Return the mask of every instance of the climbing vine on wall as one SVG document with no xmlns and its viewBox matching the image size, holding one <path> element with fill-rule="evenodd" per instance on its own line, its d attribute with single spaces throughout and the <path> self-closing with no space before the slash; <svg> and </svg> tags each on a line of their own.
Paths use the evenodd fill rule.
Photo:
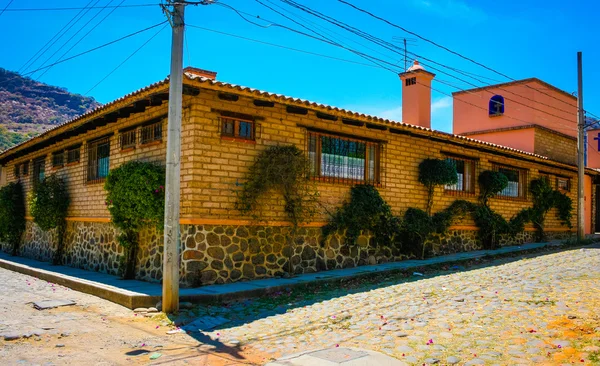
<svg viewBox="0 0 600 366">
<path fill-rule="evenodd" d="M 131 279 L 135 277 L 135 271 L 137 252 L 139 241 L 139 233 L 142 228 L 148 226 L 155 226 L 158 230 L 162 231 L 164 221 L 165 173 L 165 168 L 152 163 L 133 161 L 124 164 L 117 168 L 110 171 L 104 187 L 107 192 L 106 205 L 111 215 L 112 223 L 123 232 L 117 237 L 119 244 L 125 248 L 126 252 L 121 268 L 121 273 L 125 279 Z"/>
<path fill-rule="evenodd" d="M 70 200 L 67 187 L 65 181 L 55 175 L 50 175 L 40 182 L 35 183 L 29 199 L 30 211 L 34 221 L 40 228 L 45 231 L 53 229 L 57 229 L 57 248 L 53 255 L 53 264 L 61 264 L 64 248 L 64 243 L 66 231 L 66 218 Z"/>
<path fill-rule="evenodd" d="M 17 254 L 22 235 L 25 229 L 26 224 L 25 215 L 25 199 L 22 185 L 19 181 L 15 183 L 10 183 L 0 189 L 0 240 L 6 241 L 11 246 L 13 255 Z"/>
</svg>

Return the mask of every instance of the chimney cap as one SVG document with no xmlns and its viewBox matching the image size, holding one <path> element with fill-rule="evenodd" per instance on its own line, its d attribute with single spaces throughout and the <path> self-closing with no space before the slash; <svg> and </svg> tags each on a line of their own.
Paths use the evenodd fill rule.
<svg viewBox="0 0 600 366">
<path fill-rule="evenodd" d="M 216 80 L 217 72 L 215 72 L 198 68 L 187 66 L 189 67 L 183 68 L 183 72 L 187 74 L 191 74 L 192 76 L 201 77 L 207 78 L 212 80 Z"/>
<path fill-rule="evenodd" d="M 407 72 L 419 70 L 427 71 L 425 69 L 422 65 L 420 65 L 419 61 L 415 59 L 412 66 L 408 68 Z"/>
<path fill-rule="evenodd" d="M 422 65 L 420 65 L 419 61 L 415 59 L 412 66 L 408 68 L 405 72 L 399 74 L 400 78 L 408 77 L 412 75 L 423 73 L 424 75 L 428 75 L 432 78 L 435 77 L 435 74 L 431 72 L 426 70 Z"/>
</svg>

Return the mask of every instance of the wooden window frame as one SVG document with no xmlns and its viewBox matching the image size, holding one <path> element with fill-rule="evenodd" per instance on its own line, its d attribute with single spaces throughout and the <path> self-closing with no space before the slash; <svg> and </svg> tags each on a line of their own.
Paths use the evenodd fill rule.
<svg viewBox="0 0 600 366">
<path fill-rule="evenodd" d="M 40 157 L 33 160 L 33 167 L 32 182 L 35 184 L 42 182 L 45 177 L 46 160 L 46 156 L 42 156 L 44 157 Z M 44 177 L 43 176 L 40 180 L 40 173 L 43 173 Z"/>
<path fill-rule="evenodd" d="M 236 141 L 245 142 L 252 142 L 256 141 L 256 124 L 254 120 L 235 117 L 225 115 L 221 115 L 219 118 L 219 124 L 221 132 L 221 138 L 224 140 Z M 240 135 L 240 127 L 241 123 L 246 123 L 250 124 L 250 137 Z M 225 123 L 233 123 L 233 133 L 231 134 L 225 133 Z"/>
<path fill-rule="evenodd" d="M 78 147 L 71 147 L 66 149 L 66 165 L 69 166 L 74 165 L 80 163 L 81 157 L 81 146 L 76 146 Z M 76 157 L 77 155 L 77 160 L 72 160 L 72 156 L 74 152 L 77 152 Z"/>
<path fill-rule="evenodd" d="M 137 145 L 138 136 L 137 131 L 137 127 L 132 129 L 124 130 L 119 133 L 119 143 L 121 151 L 126 151 L 135 149 Z"/>
<path fill-rule="evenodd" d="M 62 168 L 65 164 L 65 151 L 63 150 L 59 151 L 57 151 L 52 154 L 52 168 Z M 57 164 L 57 157 L 60 156 L 61 156 L 60 162 L 61 163 Z"/>
<path fill-rule="evenodd" d="M 467 183 L 467 175 L 463 174 L 462 190 L 456 189 L 448 188 L 448 186 L 444 186 L 444 191 L 446 194 L 466 196 L 474 196 L 476 193 L 476 185 L 477 181 L 476 176 L 478 170 L 479 160 L 475 158 L 455 155 L 449 154 L 444 154 L 445 159 L 467 162 L 471 162 L 470 177 L 471 182 Z M 464 188 L 470 185 L 470 191 Z"/>
<path fill-rule="evenodd" d="M 500 169 L 510 170 L 517 171 L 519 175 L 518 196 L 513 196 L 503 195 L 499 193 L 494 196 L 495 197 L 507 200 L 525 201 L 528 197 L 528 188 L 529 170 L 525 168 L 516 167 L 508 165 L 496 163 L 493 163 L 493 171 L 500 171 Z"/>
<path fill-rule="evenodd" d="M 20 178 L 21 172 L 20 170 L 21 168 L 20 164 L 15 164 L 13 173 L 15 178 Z"/>
<path fill-rule="evenodd" d="M 106 178 L 110 171 L 110 155 L 111 145 L 110 136 L 105 136 L 105 137 L 88 142 L 87 147 L 86 183 L 90 184 L 103 182 Z M 103 158 L 98 158 L 98 152 L 99 148 L 104 145 L 108 145 L 108 153 L 107 158 L 108 158 L 106 170 L 106 175 L 102 175 L 100 166 L 99 165 L 99 161 Z M 91 165 L 92 161 L 96 161 L 94 165 Z"/>
<path fill-rule="evenodd" d="M 318 131 L 308 130 L 306 140 L 306 149 L 309 161 L 311 160 L 310 154 L 312 145 L 311 142 L 311 136 L 315 136 L 315 149 L 314 154 L 315 158 L 314 165 L 310 173 L 310 178 L 313 180 L 328 183 L 333 183 L 349 185 L 362 184 L 371 184 L 380 187 L 383 181 L 382 167 L 383 147 L 381 142 L 376 142 L 364 139 L 333 134 Z M 321 137 L 327 137 L 350 142 L 357 142 L 365 145 L 364 168 L 364 175 L 363 179 L 358 179 L 328 176 L 321 175 L 322 155 L 322 141 Z M 374 160 L 373 179 L 369 179 L 371 156 L 371 149 L 374 148 L 375 157 Z"/>
<path fill-rule="evenodd" d="M 556 189 L 563 192 L 570 192 L 571 188 L 571 179 L 567 177 L 557 176 L 556 179 Z M 559 181 L 562 180 L 566 181 L 566 188 L 563 188 L 561 187 Z"/>
<path fill-rule="evenodd" d="M 151 145 L 158 144 L 162 143 L 164 131 L 162 118 L 160 121 L 142 125 L 139 132 L 139 142 L 140 146 L 146 146 Z"/>
<path fill-rule="evenodd" d="M 29 176 L 29 161 L 25 161 L 27 162 L 22 163 L 22 169 L 21 176 L 26 177 L 24 176 Z"/>
</svg>

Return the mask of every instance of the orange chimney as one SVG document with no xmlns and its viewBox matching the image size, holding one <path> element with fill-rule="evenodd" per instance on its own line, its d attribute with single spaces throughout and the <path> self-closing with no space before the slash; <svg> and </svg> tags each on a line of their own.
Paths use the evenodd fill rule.
<svg viewBox="0 0 600 366">
<path fill-rule="evenodd" d="M 414 63 L 406 72 L 399 74 L 402 84 L 402 118 L 403 122 L 428 128 L 431 128 L 431 82 L 436 75 L 427 71 L 415 59 Z"/>
<path fill-rule="evenodd" d="M 187 67 L 183 69 L 184 74 L 191 74 L 192 76 L 201 77 L 207 78 L 212 80 L 216 80 L 216 78 L 217 72 L 210 71 L 193 67 Z"/>
</svg>

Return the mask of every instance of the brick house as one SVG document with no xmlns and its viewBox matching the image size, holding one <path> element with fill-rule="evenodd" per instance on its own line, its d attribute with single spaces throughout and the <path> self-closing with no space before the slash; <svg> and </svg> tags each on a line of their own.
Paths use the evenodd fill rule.
<svg viewBox="0 0 600 366">
<path fill-rule="evenodd" d="M 480 190 L 475 179 L 481 171 L 494 169 L 510 172 L 515 178 L 501 195 L 491 200 L 491 207 L 507 219 L 532 203 L 526 190 L 528 182 L 540 176 L 568 179 L 565 191 L 575 202 L 578 171 L 574 165 L 534 153 L 429 129 L 429 119 L 430 91 L 421 88 L 429 84 L 434 75 L 415 66 L 401 76 L 406 106 L 420 105 L 404 114 L 411 124 L 391 121 L 342 109 L 217 81 L 215 73 L 193 68 L 185 68 L 183 108 L 181 176 L 181 281 L 183 285 L 221 283 L 283 274 L 290 256 L 294 272 L 301 273 L 405 259 L 395 248 L 372 247 L 367 236 L 360 237 L 356 246 L 344 246 L 336 235 L 322 245 L 319 241 L 320 229 L 327 220 L 326 209 L 312 222 L 302 227 L 292 247 L 286 242 L 290 227 L 284 216 L 281 197 L 273 195 L 266 200 L 262 218 L 258 223 L 234 210 L 236 192 L 258 153 L 270 145 L 293 144 L 304 150 L 315 165 L 321 203 L 329 212 L 339 206 L 347 196 L 352 183 L 374 183 L 397 215 L 410 207 L 425 208 L 427 189 L 417 181 L 419 162 L 428 157 L 455 159 L 459 168 L 459 183 L 437 192 L 433 212 L 443 209 L 458 198 L 476 201 Z M 21 180 L 29 193 L 32 182 L 49 174 L 56 174 L 66 179 L 71 197 L 64 262 L 75 267 L 116 274 L 119 256 L 124 253 L 115 240 L 116 235 L 104 202 L 103 181 L 110 170 L 131 159 L 165 164 L 168 93 L 169 81 L 164 79 L 54 128 L 0 154 L 1 173 L 6 182 Z M 151 228 L 141 233 L 137 272 L 138 279 L 160 281 L 162 274 L 162 237 Z M 469 217 L 452 227 L 447 237 L 433 239 L 434 254 L 478 249 L 476 227 Z M 29 219 L 19 254 L 42 260 L 50 260 L 56 233 L 42 231 Z M 551 212 L 546 221 L 546 232 L 558 236 L 572 234 Z M 517 237 L 516 242 L 532 241 L 533 227 L 529 227 Z M 344 157 L 342 151 L 352 150 L 360 154 Z M 332 163 L 327 157 L 333 155 L 340 157 Z M 598 174 L 590 169 L 586 175 Z M 411 78 L 420 79 L 413 85 Z"/>
</svg>

